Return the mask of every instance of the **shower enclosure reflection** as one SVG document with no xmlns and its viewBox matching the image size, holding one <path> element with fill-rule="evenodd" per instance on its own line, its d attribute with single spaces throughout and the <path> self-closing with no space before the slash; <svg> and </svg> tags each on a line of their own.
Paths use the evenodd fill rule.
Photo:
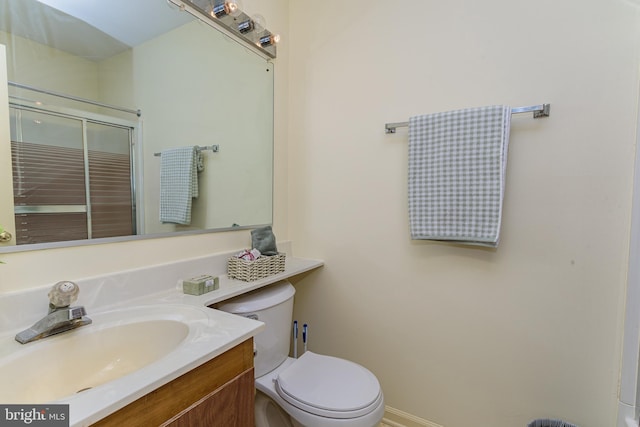
<svg viewBox="0 0 640 427">
<path fill-rule="evenodd" d="M 136 235 L 136 223 L 132 156 L 133 136 L 138 124 L 102 117 L 93 115 L 93 119 L 66 114 L 59 108 L 57 112 L 33 109 L 13 103 L 10 112 L 11 147 L 13 174 L 14 210 L 17 228 L 15 238 L 18 245 L 132 235 Z"/>
<path fill-rule="evenodd" d="M 65 240 L 81 245 L 81 240 L 133 236 L 164 236 L 168 233 L 213 231 L 272 223 L 273 128 L 273 64 L 164 1 L 146 0 L 96 3 L 89 18 L 85 9 L 80 19 L 35 0 L 0 0 L 0 44 L 6 45 L 7 81 L 19 83 L 9 87 L 13 163 L 1 166 L 14 169 L 13 183 L 0 182 L 2 204 L 15 204 L 13 218 L 0 217 L 0 225 L 10 231 L 17 230 L 19 250 L 27 249 L 29 244 Z M 219 145 L 219 152 L 203 152 L 204 170 L 198 174 L 200 196 L 193 200 L 191 225 L 164 224 L 159 220 L 160 159 L 153 154 L 173 147 Z M 116 9 L 120 14 L 117 26 L 99 20 L 113 16 Z M 141 111 L 141 116 L 106 107 L 118 106 Z M 106 34 L 104 29 L 118 27 L 118 33 Z M 93 103 L 77 102 L 69 97 L 97 101 Z M 0 244 L 0 253 L 12 250 L 5 244 Z M 31 90 L 27 87 L 40 88 L 51 94 Z M 106 7 L 111 11 L 102 13 L 96 7 Z"/>
</svg>

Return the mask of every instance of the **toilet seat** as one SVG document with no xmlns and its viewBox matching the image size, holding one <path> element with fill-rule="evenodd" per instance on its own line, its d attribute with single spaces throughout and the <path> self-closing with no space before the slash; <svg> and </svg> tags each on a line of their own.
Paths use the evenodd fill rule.
<svg viewBox="0 0 640 427">
<path fill-rule="evenodd" d="M 369 413 L 379 406 L 383 398 L 378 380 L 370 371 L 360 365 L 350 361 L 329 356 L 320 355 L 307 351 L 279 374 L 274 381 L 277 394 L 290 404 L 306 412 L 323 417 L 344 419 L 361 417 Z"/>
</svg>

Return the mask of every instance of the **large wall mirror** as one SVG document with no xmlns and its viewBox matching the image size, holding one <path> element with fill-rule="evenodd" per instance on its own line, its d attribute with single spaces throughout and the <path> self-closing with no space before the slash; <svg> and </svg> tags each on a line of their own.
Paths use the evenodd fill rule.
<svg viewBox="0 0 640 427">
<path fill-rule="evenodd" d="M 67 0 L 0 0 L 0 43 L 6 47 L 7 81 L 0 83 L 8 85 L 10 132 L 0 134 L 0 144 L 11 144 L 11 158 L 0 158 L 0 169 L 12 170 L 12 182 L 0 182 L 0 226 L 15 233 L 11 242 L 0 244 L 0 252 L 18 251 L 161 236 L 252 227 L 272 223 L 273 149 L 273 63 L 164 0 L 71 1 Z M 186 221 L 176 221 L 161 214 L 161 206 L 181 209 L 186 202 L 190 211 Z M 188 180 L 190 190 L 197 181 L 196 191 L 181 200 L 167 196 L 166 189 L 175 184 L 182 188 Z M 196 155 L 185 162 L 184 152 L 195 151 Z"/>
</svg>

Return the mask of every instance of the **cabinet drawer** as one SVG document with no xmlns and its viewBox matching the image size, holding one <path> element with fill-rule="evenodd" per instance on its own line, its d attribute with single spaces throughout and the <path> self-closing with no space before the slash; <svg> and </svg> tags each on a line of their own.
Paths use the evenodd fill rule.
<svg viewBox="0 0 640 427">
<path fill-rule="evenodd" d="M 249 339 L 235 347 L 140 398 L 92 425 L 96 427 L 142 427 L 159 426 L 181 413 L 248 370 L 253 371 L 253 339 Z"/>
</svg>

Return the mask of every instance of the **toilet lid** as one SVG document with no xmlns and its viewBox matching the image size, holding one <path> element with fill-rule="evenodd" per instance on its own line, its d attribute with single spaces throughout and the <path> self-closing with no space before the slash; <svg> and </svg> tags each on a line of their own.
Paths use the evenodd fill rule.
<svg viewBox="0 0 640 427">
<path fill-rule="evenodd" d="M 276 380 L 276 388 L 281 397 L 293 405 L 308 412 L 323 416 L 337 418 L 351 418 L 361 416 L 372 411 L 370 407 L 380 401 L 381 397 L 380 385 L 376 377 L 368 370 L 360 365 L 350 361 L 328 356 L 320 355 L 307 351 L 289 367 L 279 374 Z"/>
</svg>

